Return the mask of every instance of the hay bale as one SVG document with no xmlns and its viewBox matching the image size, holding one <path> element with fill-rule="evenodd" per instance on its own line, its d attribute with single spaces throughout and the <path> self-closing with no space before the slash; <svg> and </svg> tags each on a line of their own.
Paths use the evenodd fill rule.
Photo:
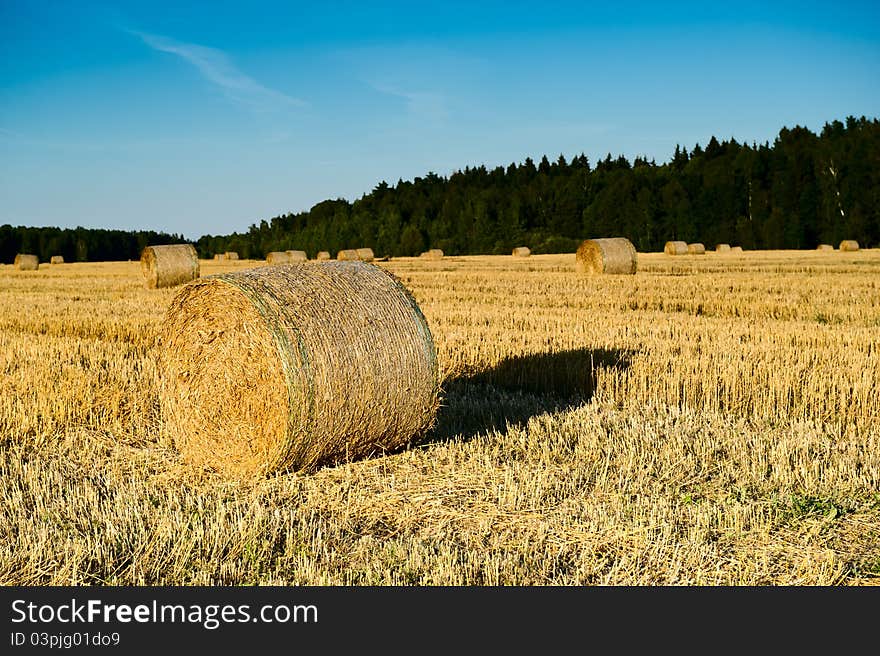
<svg viewBox="0 0 880 656">
<path fill-rule="evenodd" d="M 356 250 L 358 259 L 365 262 L 372 262 L 375 258 L 373 250 L 370 248 L 358 248 Z"/>
<path fill-rule="evenodd" d="M 39 260 L 38 256 L 31 254 L 16 254 L 15 259 L 14 266 L 20 270 L 26 271 L 37 270 L 39 269 Z"/>
<path fill-rule="evenodd" d="M 197 250 L 190 244 L 148 246 L 143 249 L 140 260 L 142 272 L 145 279 L 145 284 L 148 289 L 164 288 L 179 285 L 199 278 L 200 268 Z"/>
<path fill-rule="evenodd" d="M 526 257 L 530 256 L 531 250 L 527 247 L 517 247 L 512 250 L 512 255 L 518 257 Z"/>
<path fill-rule="evenodd" d="M 214 262 L 215 261 L 221 261 L 225 259 L 225 258 L 224 254 L 215 253 L 213 257 Z"/>
<path fill-rule="evenodd" d="M 859 251 L 860 247 L 858 242 L 855 240 L 843 240 L 840 242 L 839 249 L 841 251 L 845 251 L 850 252 Z"/>
<path fill-rule="evenodd" d="M 327 251 L 319 251 L 316 256 L 316 260 L 323 261 L 330 260 L 331 258 L 330 253 Z"/>
<path fill-rule="evenodd" d="M 287 251 L 274 251 L 268 253 L 266 257 L 266 262 L 270 265 L 285 264 L 290 263 L 290 257 Z"/>
<path fill-rule="evenodd" d="M 238 252 L 232 251 L 228 251 L 224 253 L 224 255 L 226 260 L 239 260 L 239 256 Z"/>
<path fill-rule="evenodd" d="M 637 258 L 636 250 L 632 243 L 626 238 L 600 238 L 598 239 L 589 239 L 582 242 L 576 252 L 576 264 L 579 272 L 589 274 L 636 274 Z"/>
<path fill-rule="evenodd" d="M 281 470 L 312 471 L 320 466 L 397 450 L 423 434 L 434 422 L 439 403 L 440 377 L 435 347 L 429 327 L 412 295 L 389 271 L 361 262 L 329 262 L 255 268 L 207 277 L 181 288 L 167 310 L 159 343 L 159 397 L 165 430 L 185 459 L 197 465 L 212 467 L 230 476 L 243 477 Z"/>
<path fill-rule="evenodd" d="M 682 241 L 666 241 L 664 248 L 664 253 L 668 255 L 685 255 L 688 251 L 688 246 L 686 242 Z"/>
<path fill-rule="evenodd" d="M 308 259 L 306 252 L 301 250 L 288 250 L 284 252 L 286 252 L 289 258 L 289 262 L 307 261 Z"/>
<path fill-rule="evenodd" d="M 819 251 L 833 251 L 834 249 L 833 245 L 827 244 L 819 244 L 816 250 Z"/>
<path fill-rule="evenodd" d="M 421 258 L 433 260 L 439 260 L 443 258 L 445 253 L 440 249 L 430 249 L 422 253 L 418 256 Z"/>
<path fill-rule="evenodd" d="M 706 252 L 704 244 L 700 243 L 687 244 L 687 250 L 688 254 L 694 254 L 698 255 L 703 254 Z"/>
<path fill-rule="evenodd" d="M 63 256 L 59 255 L 54 255 L 50 257 L 50 264 L 63 264 L 64 260 Z"/>
<path fill-rule="evenodd" d="M 743 253 L 743 248 L 740 246 L 733 246 L 730 251 L 733 254 Z"/>
<path fill-rule="evenodd" d="M 339 251 L 337 255 L 337 260 L 344 261 L 355 261 L 359 260 L 357 250 L 353 249 L 345 249 Z"/>
<path fill-rule="evenodd" d="M 19 252 L 18 254 L 16 254 L 14 259 L 13 266 L 18 267 L 19 263 L 20 263 L 21 255 Z"/>
<path fill-rule="evenodd" d="M 717 244 L 715 248 L 715 253 L 727 253 L 731 252 L 731 245 L 724 243 L 720 244 Z"/>
</svg>

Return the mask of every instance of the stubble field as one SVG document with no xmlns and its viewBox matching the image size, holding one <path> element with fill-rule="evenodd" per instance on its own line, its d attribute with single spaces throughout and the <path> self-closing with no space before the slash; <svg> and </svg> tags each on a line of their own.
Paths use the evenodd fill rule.
<svg viewBox="0 0 880 656">
<path fill-rule="evenodd" d="M 434 430 L 407 449 L 306 474 L 287 473 L 249 482 L 230 481 L 185 465 L 161 430 L 155 352 L 157 327 L 176 290 L 146 290 L 138 263 L 42 264 L 36 273 L 0 267 L 0 584 L 558 585 L 860 585 L 880 583 L 880 249 L 851 253 L 757 252 L 679 256 L 640 253 L 635 276 L 584 277 L 575 272 L 574 255 L 409 258 L 377 263 L 395 273 L 415 295 L 433 332 L 443 374 L 443 404 Z M 202 276 L 259 265 L 263 262 L 201 262 Z"/>
</svg>

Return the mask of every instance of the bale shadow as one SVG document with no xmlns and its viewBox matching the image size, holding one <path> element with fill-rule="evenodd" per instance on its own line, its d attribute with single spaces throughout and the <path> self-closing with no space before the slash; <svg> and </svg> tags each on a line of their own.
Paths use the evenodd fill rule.
<svg viewBox="0 0 880 656">
<path fill-rule="evenodd" d="M 629 350 L 584 349 L 545 353 L 507 358 L 491 369 L 450 379 L 445 383 L 442 403 L 435 426 L 421 441 L 422 445 L 458 439 L 468 440 L 492 430 L 506 430 L 507 424 L 525 424 L 531 417 L 546 413 L 563 411 L 579 406 L 591 399 L 596 389 L 598 370 L 611 369 L 622 371 L 629 369 L 634 352 Z"/>
</svg>

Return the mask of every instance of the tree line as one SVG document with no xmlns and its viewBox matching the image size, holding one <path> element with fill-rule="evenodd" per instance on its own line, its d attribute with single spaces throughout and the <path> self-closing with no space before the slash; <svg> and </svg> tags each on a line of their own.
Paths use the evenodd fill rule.
<svg viewBox="0 0 880 656">
<path fill-rule="evenodd" d="M 281 215 L 252 224 L 246 232 L 202 236 L 194 243 L 201 257 L 234 250 L 243 258 L 263 259 L 269 251 L 304 249 L 311 258 L 322 249 L 334 254 L 344 248 L 371 247 L 378 256 L 411 256 L 433 247 L 450 254 L 503 254 L 523 244 L 535 253 L 573 252 L 584 238 L 627 236 L 640 252 L 659 251 L 669 239 L 704 243 L 708 248 L 723 242 L 749 249 L 811 249 L 822 243 L 837 245 L 842 239 L 855 239 L 864 247 L 880 246 L 880 120 L 850 117 L 825 123 L 818 135 L 805 127 L 782 128 L 772 143 L 750 144 L 711 137 L 705 146 L 677 147 L 669 161 L 661 164 L 643 157 L 606 156 L 593 165 L 583 153 L 567 159 L 564 155 L 495 167 L 469 166 L 446 177 L 431 173 L 392 185 L 384 181 L 355 201 L 327 199 L 305 211 Z M 132 257 L 132 233 L 120 233 L 117 255 L 110 257 L 113 246 L 93 249 L 87 235 L 74 259 L 127 259 Z M 19 231 L 48 229 L 15 228 Z"/>
</svg>

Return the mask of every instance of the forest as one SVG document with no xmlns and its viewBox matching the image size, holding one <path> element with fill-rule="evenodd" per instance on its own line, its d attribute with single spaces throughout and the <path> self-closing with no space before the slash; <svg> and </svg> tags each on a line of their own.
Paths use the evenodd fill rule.
<svg viewBox="0 0 880 656">
<path fill-rule="evenodd" d="M 391 185 L 384 181 L 353 202 L 340 198 L 323 200 L 307 210 L 259 220 L 245 231 L 224 235 L 204 235 L 194 242 L 201 257 L 210 258 L 216 253 L 236 250 L 243 258 L 263 259 L 269 251 L 299 249 L 313 257 L 318 252 L 370 246 L 378 256 L 411 256 L 433 247 L 447 254 L 504 254 L 523 244 L 536 253 L 573 252 L 584 238 L 627 236 L 641 252 L 660 251 L 667 240 L 738 245 L 746 249 L 813 249 L 820 243 L 838 244 L 842 239 L 856 239 L 862 247 L 880 247 L 880 120 L 850 117 L 825 123 L 818 135 L 806 127 L 782 128 L 772 143 L 743 143 L 711 137 L 704 146 L 676 147 L 668 162 L 608 155 L 592 164 L 585 155 L 532 158 L 503 167 L 467 166 L 445 177 L 433 173 Z M 11 262 L 16 252 L 34 252 L 42 261 L 61 253 L 68 261 L 136 259 L 144 245 L 184 241 L 183 237 L 161 233 L 76 229 L 10 227 L 0 226 L 0 261 Z"/>
</svg>

